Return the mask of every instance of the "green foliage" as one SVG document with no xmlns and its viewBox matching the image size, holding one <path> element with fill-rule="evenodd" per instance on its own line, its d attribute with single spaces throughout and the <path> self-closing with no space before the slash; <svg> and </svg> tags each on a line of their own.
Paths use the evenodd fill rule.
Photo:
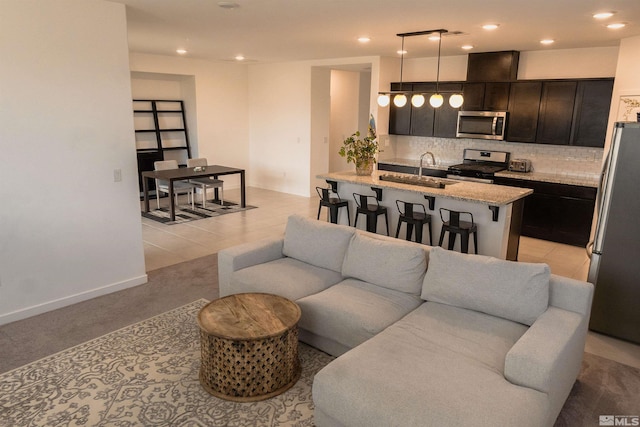
<svg viewBox="0 0 640 427">
<path fill-rule="evenodd" d="M 360 132 L 357 131 L 343 141 L 343 145 L 339 151 L 339 155 L 347 158 L 347 164 L 352 162 L 359 166 L 361 162 L 368 163 L 372 161 L 375 163 L 375 155 L 378 151 L 378 143 L 376 140 L 377 136 L 374 129 L 369 127 L 368 135 L 360 140 Z"/>
</svg>

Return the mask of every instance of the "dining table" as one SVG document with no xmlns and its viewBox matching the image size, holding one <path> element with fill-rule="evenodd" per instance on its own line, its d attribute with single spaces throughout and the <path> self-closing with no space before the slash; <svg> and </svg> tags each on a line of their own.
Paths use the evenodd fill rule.
<svg viewBox="0 0 640 427">
<path fill-rule="evenodd" d="M 169 181 L 169 203 L 170 217 L 171 221 L 175 221 L 175 204 L 173 194 L 173 189 L 175 181 L 180 181 L 197 178 L 212 177 L 216 179 L 220 176 L 226 175 L 239 174 L 241 183 L 240 186 L 241 194 L 240 199 L 240 205 L 243 209 L 246 205 L 245 170 L 236 168 L 218 165 L 211 165 L 199 167 L 183 168 L 149 171 L 145 171 L 141 173 L 143 183 L 144 205 L 144 212 L 149 212 L 149 179 Z M 157 193 L 155 197 L 160 197 Z M 217 197 L 217 187 L 216 190 L 216 199 Z"/>
</svg>

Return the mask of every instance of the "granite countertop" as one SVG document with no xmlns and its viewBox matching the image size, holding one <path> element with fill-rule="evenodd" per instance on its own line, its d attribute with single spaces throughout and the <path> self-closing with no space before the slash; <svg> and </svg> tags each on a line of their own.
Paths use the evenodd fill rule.
<svg viewBox="0 0 640 427">
<path fill-rule="evenodd" d="M 525 173 L 506 171 L 497 172 L 495 176 L 499 177 L 544 182 L 591 187 L 597 188 L 599 183 L 599 177 L 576 176 L 539 172 L 534 171 Z M 379 163 L 417 167 L 419 167 L 419 160 L 415 159 L 410 159 L 395 158 L 391 159 L 380 159 Z M 428 159 L 423 164 L 423 168 L 446 170 L 449 165 L 430 165 Z"/>
<path fill-rule="evenodd" d="M 534 171 L 525 173 L 520 172 L 502 171 L 496 173 L 495 176 L 499 177 L 524 180 L 573 185 L 597 188 L 599 183 L 597 177 L 583 177 L 571 176 L 547 173 L 537 172 Z"/>
<path fill-rule="evenodd" d="M 380 180 L 379 175 L 389 174 L 389 172 L 376 170 L 369 176 L 359 176 L 353 171 L 337 172 L 318 175 L 316 178 L 341 182 L 416 192 L 421 194 L 495 206 L 505 206 L 525 197 L 534 191 L 530 189 L 463 181 L 458 181 L 454 184 L 448 185 L 444 188 L 434 188 Z M 392 173 L 394 175 L 414 176 L 408 174 Z M 432 178 L 437 180 L 440 178 Z"/>
</svg>

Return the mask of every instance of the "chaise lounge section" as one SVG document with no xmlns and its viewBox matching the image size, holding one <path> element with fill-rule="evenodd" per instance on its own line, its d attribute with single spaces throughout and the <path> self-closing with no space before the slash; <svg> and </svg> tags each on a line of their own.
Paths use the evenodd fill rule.
<svg viewBox="0 0 640 427">
<path fill-rule="evenodd" d="M 349 227 L 321 222 L 294 215 L 290 217 L 282 239 L 270 239 L 230 248 L 219 253 L 220 296 L 243 292 L 270 292 L 295 300 L 301 307 L 300 340 L 338 357 L 316 375 L 313 386 L 316 426 L 407 426 L 492 425 L 552 426 L 578 375 L 584 349 L 593 288 L 591 284 L 550 274 L 547 265 L 510 262 L 489 257 L 463 254 L 372 234 Z"/>
</svg>

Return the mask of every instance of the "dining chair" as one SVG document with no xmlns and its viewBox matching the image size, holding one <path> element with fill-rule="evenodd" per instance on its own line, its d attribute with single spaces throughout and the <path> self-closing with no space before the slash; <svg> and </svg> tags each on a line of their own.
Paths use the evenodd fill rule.
<svg viewBox="0 0 640 427">
<path fill-rule="evenodd" d="M 158 210 L 160 207 L 160 197 L 159 192 L 167 193 L 170 197 L 175 196 L 175 205 L 178 206 L 178 194 L 187 194 L 189 200 L 190 197 L 192 210 L 194 207 L 194 186 L 187 181 L 176 181 L 173 185 L 173 195 L 169 195 L 169 182 L 165 180 L 160 180 L 156 179 L 156 197 Z M 178 165 L 177 160 L 165 160 L 163 161 L 158 161 L 154 162 L 154 170 L 159 171 L 161 170 L 178 169 Z"/>
<path fill-rule="evenodd" d="M 224 207 L 223 194 L 223 181 L 212 177 L 205 177 L 199 178 L 190 179 L 189 182 L 195 185 L 195 190 L 202 193 L 202 207 L 206 209 L 206 192 L 207 188 L 216 188 L 220 189 L 220 204 Z M 200 167 L 208 165 L 206 158 L 195 158 L 191 159 L 187 159 L 187 167 Z"/>
</svg>

